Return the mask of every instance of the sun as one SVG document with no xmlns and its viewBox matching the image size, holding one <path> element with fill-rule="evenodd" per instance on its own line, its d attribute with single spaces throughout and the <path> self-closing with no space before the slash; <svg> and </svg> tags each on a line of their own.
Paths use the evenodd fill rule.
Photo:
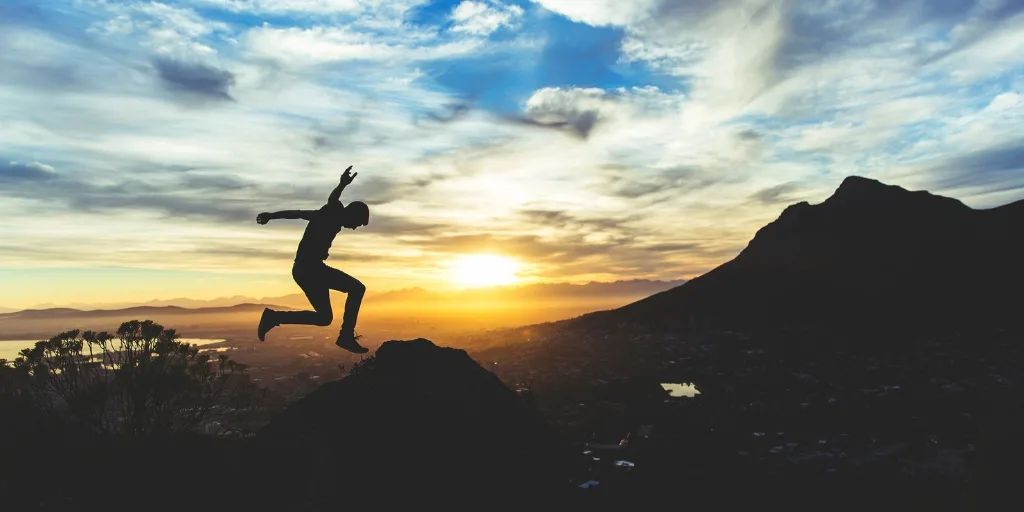
<svg viewBox="0 0 1024 512">
<path fill-rule="evenodd" d="M 489 254 L 462 255 L 451 263 L 450 272 L 450 278 L 455 284 L 470 288 L 513 284 L 519 281 L 520 264 L 514 260 L 506 257 Z"/>
</svg>

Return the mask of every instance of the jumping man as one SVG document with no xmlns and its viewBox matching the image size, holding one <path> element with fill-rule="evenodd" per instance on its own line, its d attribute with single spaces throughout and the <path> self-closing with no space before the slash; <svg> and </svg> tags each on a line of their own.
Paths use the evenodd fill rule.
<svg viewBox="0 0 1024 512">
<path fill-rule="evenodd" d="M 258 214 L 257 223 L 264 224 L 273 219 L 305 219 L 308 223 L 297 250 L 292 270 L 293 279 L 303 291 L 315 311 L 276 311 L 265 307 L 258 328 L 258 338 L 264 342 L 266 333 L 274 327 L 284 324 L 295 324 L 329 326 L 334 321 L 329 291 L 333 289 L 347 294 L 341 330 L 336 342 L 337 346 L 355 353 L 365 353 L 369 350 L 357 344 L 354 331 L 361 302 L 366 289 L 359 280 L 324 263 L 334 239 L 342 227 L 354 230 L 359 227 L 369 225 L 369 208 L 364 202 L 352 201 L 346 206 L 339 201 L 341 192 L 359 173 L 350 174 L 350 165 L 341 176 L 339 184 L 331 193 L 326 204 L 317 210 L 290 210 Z"/>
</svg>

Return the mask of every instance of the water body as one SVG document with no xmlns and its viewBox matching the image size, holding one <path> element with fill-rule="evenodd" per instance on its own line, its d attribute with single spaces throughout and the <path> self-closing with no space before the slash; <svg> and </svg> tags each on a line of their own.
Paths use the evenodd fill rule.
<svg viewBox="0 0 1024 512">
<path fill-rule="evenodd" d="M 0 340 L 0 359 L 5 359 L 12 361 L 16 358 L 21 350 L 34 347 L 38 340 Z M 190 344 L 200 346 L 224 342 L 227 340 L 223 339 L 187 338 L 182 338 L 178 341 Z"/>
<path fill-rule="evenodd" d="M 669 392 L 671 397 L 686 397 L 691 398 L 700 393 L 695 384 L 691 383 L 662 383 L 661 385 L 665 390 Z"/>
</svg>

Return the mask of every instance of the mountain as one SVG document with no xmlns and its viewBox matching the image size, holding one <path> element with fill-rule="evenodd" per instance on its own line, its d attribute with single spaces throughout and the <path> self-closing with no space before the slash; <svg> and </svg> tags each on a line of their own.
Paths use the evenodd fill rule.
<svg viewBox="0 0 1024 512">
<path fill-rule="evenodd" d="M 317 510 L 353 499 L 372 499 L 378 506 L 390 500 L 414 498 L 420 500 L 438 499 L 449 505 L 471 496 L 492 500 L 499 496 L 502 504 L 515 497 L 540 496 L 565 486 L 563 448 L 555 432 L 496 376 L 480 366 L 462 350 L 440 347 L 423 338 L 413 341 L 388 341 L 346 378 L 323 385 L 273 418 L 256 436 L 243 464 L 253 473 L 254 488 L 266 491 L 255 498 L 262 504 L 308 505 Z"/>
<path fill-rule="evenodd" d="M 255 304 L 264 303 L 265 299 L 259 299 L 251 297 L 236 295 L 237 296 L 224 297 L 208 300 L 199 300 L 184 298 L 179 298 L 164 300 L 154 300 L 141 304 L 143 306 L 175 306 L 185 308 L 200 308 L 223 307 L 229 307 L 241 304 Z"/>
<path fill-rule="evenodd" d="M 186 308 L 174 306 L 139 306 L 119 309 L 101 310 L 81 310 L 70 308 L 33 309 L 0 314 L 0 320 L 56 319 L 67 318 L 104 318 L 108 317 L 143 318 L 151 316 L 176 315 L 203 315 L 216 314 L 261 312 L 265 306 L 261 304 L 240 304 L 228 307 Z"/>
<path fill-rule="evenodd" d="M 760 229 L 738 257 L 682 285 L 609 312 L 587 314 L 583 320 L 591 324 L 639 323 L 670 328 L 696 322 L 742 327 L 816 326 L 847 330 L 899 327 L 916 330 L 1018 323 L 1022 302 L 1020 291 L 1024 281 L 1024 237 L 1024 200 L 987 210 L 975 210 L 954 199 L 907 189 L 860 177 L 847 177 L 831 197 L 816 206 L 803 202 L 786 207 L 778 219 Z"/>
<path fill-rule="evenodd" d="M 498 286 L 441 292 L 433 292 L 419 288 L 415 288 L 385 292 L 375 295 L 368 295 L 367 299 L 377 303 L 443 301 L 455 303 L 468 303 L 479 300 L 509 301 L 522 300 L 541 300 L 554 302 L 575 301 L 614 301 L 624 298 L 634 300 L 678 286 L 685 281 L 679 280 L 666 281 L 637 279 L 608 282 L 591 282 L 584 284 L 560 283 L 539 283 L 515 286 Z"/>
<path fill-rule="evenodd" d="M 141 303 L 137 302 L 82 303 L 66 303 L 62 304 L 46 303 L 38 304 L 29 309 L 39 310 L 56 309 L 101 310 L 116 310 L 144 306 L 151 306 L 155 307 L 168 306 L 197 309 L 207 307 L 228 307 L 240 304 L 251 303 L 261 303 L 265 300 L 244 296 L 233 296 L 207 300 L 200 300 L 181 297 L 181 298 L 153 300 Z M 7 311 L 0 309 L 0 313 L 16 311 L 16 309 L 11 309 Z"/>
<path fill-rule="evenodd" d="M 519 286 L 504 286 L 446 292 L 432 292 L 419 287 L 414 288 L 376 292 L 372 290 L 366 295 L 366 300 L 379 304 L 425 303 L 429 301 L 439 301 L 460 302 L 482 298 L 498 300 L 543 298 L 555 301 L 567 299 L 584 299 L 598 301 L 634 300 L 678 286 L 683 280 L 666 281 L 654 280 L 624 280 L 612 282 L 593 282 L 585 284 L 553 283 L 543 283 Z M 230 307 L 241 304 L 275 304 L 304 309 L 309 306 L 308 301 L 302 293 L 258 298 L 239 295 L 206 300 L 183 298 L 151 300 L 143 303 L 118 302 L 114 303 L 71 303 L 58 305 L 51 303 L 35 305 L 31 310 L 73 309 L 82 311 L 95 310 L 119 310 L 143 306 L 161 307 L 168 306 L 193 309 Z M 0 308 L 0 314 L 20 311 L 15 308 Z"/>
</svg>

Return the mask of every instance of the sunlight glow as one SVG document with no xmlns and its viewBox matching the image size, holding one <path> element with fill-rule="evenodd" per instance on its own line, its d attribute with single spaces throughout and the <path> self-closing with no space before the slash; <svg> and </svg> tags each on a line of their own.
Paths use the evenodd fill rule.
<svg viewBox="0 0 1024 512">
<path fill-rule="evenodd" d="M 506 257 L 488 254 L 474 254 L 460 257 L 451 263 L 450 278 L 454 284 L 466 287 L 478 287 L 516 284 L 520 279 L 517 274 L 520 270 L 520 263 Z"/>
</svg>

